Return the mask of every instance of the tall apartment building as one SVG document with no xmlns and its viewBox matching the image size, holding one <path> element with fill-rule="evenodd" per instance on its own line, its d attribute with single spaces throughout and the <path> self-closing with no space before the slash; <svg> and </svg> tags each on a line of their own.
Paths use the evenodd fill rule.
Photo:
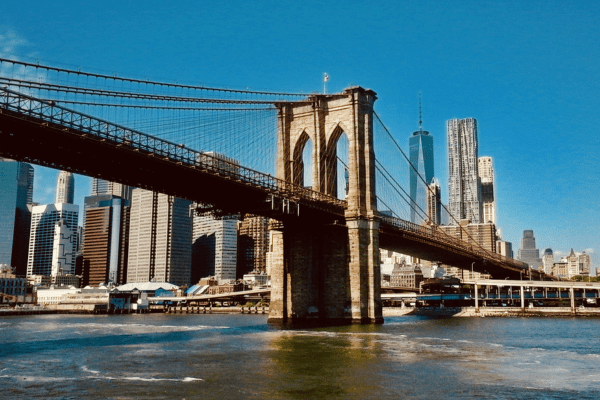
<svg viewBox="0 0 600 400">
<path fill-rule="evenodd" d="M 237 273 L 238 220 L 229 218 L 216 219 L 211 216 L 193 215 L 193 239 L 192 250 L 193 254 L 192 273 L 192 279 L 194 283 L 201 278 L 209 276 L 214 276 L 220 281 L 236 279 Z"/>
<path fill-rule="evenodd" d="M 481 188 L 478 172 L 478 140 L 477 123 L 474 118 L 461 119 L 454 119 L 447 121 L 447 140 L 449 163 L 449 211 L 451 215 L 450 224 L 455 225 L 462 220 L 469 220 L 473 223 L 483 223 L 482 213 Z"/>
<path fill-rule="evenodd" d="M 127 271 L 127 259 L 129 224 L 129 206 L 127 200 L 111 195 L 98 195 L 85 197 L 85 229 L 86 233 L 83 243 L 83 279 L 82 286 L 89 285 L 96 286 L 102 283 L 109 283 L 122 284 L 126 283 Z"/>
<path fill-rule="evenodd" d="M 55 203 L 64 203 L 73 204 L 74 200 L 74 177 L 72 173 L 67 171 L 60 171 L 57 181 L 56 188 Z"/>
<path fill-rule="evenodd" d="M 242 278 L 244 274 L 253 271 L 266 273 L 266 254 L 269 249 L 269 234 L 268 227 L 269 219 L 261 216 L 246 216 L 239 226 L 237 268 L 236 275 L 238 279 Z"/>
<path fill-rule="evenodd" d="M 428 186 L 431 183 L 434 176 L 434 159 L 433 138 L 428 131 L 424 131 L 419 120 L 419 130 L 414 132 L 409 139 L 409 154 L 410 162 L 413 167 L 409 169 L 410 185 L 410 197 L 412 205 L 411 210 L 411 222 L 420 224 L 427 218 Z"/>
<path fill-rule="evenodd" d="M 518 259 L 528 264 L 533 268 L 539 269 L 542 265 L 542 261 L 539 255 L 539 249 L 536 248 L 535 239 L 533 230 L 524 230 L 521 244 L 521 248 L 518 252 Z"/>
<path fill-rule="evenodd" d="M 138 282 L 169 282 L 176 285 L 189 285 L 190 281 L 192 220 L 189 215 L 189 209 L 191 202 L 171 196 L 142 189 L 133 189 L 132 194 L 130 216 L 129 243 L 127 262 L 127 283 Z"/>
<path fill-rule="evenodd" d="M 64 228 L 68 228 L 72 235 L 72 239 L 63 238 L 63 243 L 70 242 L 70 248 L 64 248 L 63 255 L 67 253 L 72 254 L 70 265 L 65 263 L 62 268 L 64 274 L 70 274 L 74 273 L 75 265 L 75 255 L 77 247 L 77 229 L 79 210 L 79 206 L 67 203 L 58 203 L 54 204 L 42 205 L 32 207 L 32 212 L 26 276 L 37 275 L 52 275 L 52 268 L 53 254 L 55 233 L 57 222 L 64 221 Z M 64 235 L 68 230 L 62 229 Z"/>
<path fill-rule="evenodd" d="M 493 165 L 492 157 L 484 156 L 486 157 L 479 157 L 478 162 L 478 173 L 481 185 L 483 217 L 483 222 L 490 222 L 497 225 L 497 223 L 495 193 L 495 185 Z"/>
<path fill-rule="evenodd" d="M 17 275 L 25 275 L 26 271 L 31 219 L 31 207 L 33 196 L 33 188 L 34 168 L 29 164 L 0 157 L 0 264 L 6 264 L 13 267 L 13 272 Z"/>
</svg>

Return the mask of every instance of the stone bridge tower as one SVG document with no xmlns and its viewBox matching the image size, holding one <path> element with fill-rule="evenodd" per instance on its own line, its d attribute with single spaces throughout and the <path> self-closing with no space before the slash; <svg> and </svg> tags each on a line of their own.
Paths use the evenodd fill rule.
<svg viewBox="0 0 600 400">
<path fill-rule="evenodd" d="M 304 166 L 302 156 L 306 143 L 312 143 L 312 189 L 336 197 L 337 179 L 337 143 L 344 132 L 348 140 L 348 172 L 347 207 L 344 220 L 334 224 L 316 221 L 297 220 L 280 225 L 272 231 L 272 259 L 271 268 L 272 286 L 269 322 L 290 323 L 313 320 L 323 323 L 383 323 L 380 297 L 379 222 L 376 215 L 375 176 L 375 162 L 373 146 L 373 107 L 376 97 L 374 91 L 352 86 L 339 95 L 313 95 L 305 102 L 277 104 L 279 112 L 277 177 L 288 182 L 303 185 Z"/>
</svg>

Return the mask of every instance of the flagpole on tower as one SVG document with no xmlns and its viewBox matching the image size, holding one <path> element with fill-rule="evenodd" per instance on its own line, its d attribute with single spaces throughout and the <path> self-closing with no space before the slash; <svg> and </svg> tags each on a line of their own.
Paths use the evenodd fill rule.
<svg viewBox="0 0 600 400">
<path fill-rule="evenodd" d="M 329 77 L 327 73 L 324 73 L 323 83 L 324 87 L 324 91 L 323 89 L 324 94 L 326 94 L 326 82 L 328 81 Z"/>
</svg>

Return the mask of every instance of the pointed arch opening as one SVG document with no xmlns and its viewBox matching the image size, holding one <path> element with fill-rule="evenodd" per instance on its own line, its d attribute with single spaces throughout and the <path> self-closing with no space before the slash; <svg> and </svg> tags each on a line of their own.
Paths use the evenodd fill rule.
<svg viewBox="0 0 600 400">
<path fill-rule="evenodd" d="M 329 140 L 327 148 L 325 160 L 327 177 L 326 184 L 327 193 L 332 195 L 340 199 L 346 199 L 349 189 L 349 144 L 348 137 L 342 128 L 338 125 Z"/>
<path fill-rule="evenodd" d="M 313 142 L 309 135 L 305 132 L 303 132 L 296 144 L 294 151 L 292 174 L 293 183 L 303 187 L 313 187 L 313 157 L 314 147 Z"/>
</svg>

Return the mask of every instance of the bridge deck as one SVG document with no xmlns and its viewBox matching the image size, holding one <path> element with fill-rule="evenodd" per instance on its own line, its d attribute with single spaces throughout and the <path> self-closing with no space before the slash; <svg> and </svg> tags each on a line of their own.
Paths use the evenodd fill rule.
<svg viewBox="0 0 600 400">
<path fill-rule="evenodd" d="M 346 203 L 341 200 L 211 156 L 182 146 L 41 100 L 0 87 L 0 155 L 14 159 L 72 171 L 78 173 L 164 193 L 207 205 L 216 214 L 256 214 L 284 221 L 290 220 L 307 224 L 345 224 Z M 526 264 L 484 251 L 428 227 L 423 227 L 398 219 L 382 217 L 380 232 L 380 247 L 427 259 L 467 268 L 473 264 L 474 271 L 489 273 L 497 277 L 519 277 Z"/>
</svg>

